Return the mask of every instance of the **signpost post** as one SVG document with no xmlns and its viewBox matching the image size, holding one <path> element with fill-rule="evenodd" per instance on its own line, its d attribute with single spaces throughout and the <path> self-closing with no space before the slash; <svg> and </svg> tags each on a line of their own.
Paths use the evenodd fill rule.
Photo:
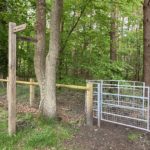
<svg viewBox="0 0 150 150">
<path fill-rule="evenodd" d="M 16 23 L 11 23 L 10 21 L 9 26 L 9 39 L 8 44 L 9 42 L 8 48 L 9 46 L 8 55 L 8 61 L 9 59 L 8 66 L 8 81 L 7 90 L 8 108 L 8 129 L 9 135 L 15 134 L 16 132 L 16 33 L 25 29 L 26 28 L 26 24 L 21 25 L 17 26 L 16 27 Z"/>
</svg>

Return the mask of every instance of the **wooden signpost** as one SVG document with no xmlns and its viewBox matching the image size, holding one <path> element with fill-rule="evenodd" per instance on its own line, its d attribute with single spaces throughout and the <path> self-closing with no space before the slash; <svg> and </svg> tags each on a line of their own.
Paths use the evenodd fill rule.
<svg viewBox="0 0 150 150">
<path fill-rule="evenodd" d="M 23 30 L 26 28 L 26 24 L 22 24 L 22 25 L 17 26 L 13 28 L 13 32 L 15 33 Z"/>
<path fill-rule="evenodd" d="M 11 23 L 10 21 L 9 26 L 9 42 L 8 48 L 9 46 L 8 55 L 8 61 L 9 59 L 8 66 L 8 85 L 7 90 L 8 108 L 8 129 L 9 135 L 11 135 L 16 133 L 16 32 L 18 32 L 24 30 L 26 28 L 26 24 L 20 25 L 21 26 L 16 26 L 16 23 Z"/>
</svg>

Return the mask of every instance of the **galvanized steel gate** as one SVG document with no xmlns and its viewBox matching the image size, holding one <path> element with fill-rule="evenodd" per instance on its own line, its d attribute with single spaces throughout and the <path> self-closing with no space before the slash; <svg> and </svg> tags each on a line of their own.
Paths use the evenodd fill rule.
<svg viewBox="0 0 150 150">
<path fill-rule="evenodd" d="M 98 126 L 100 126 L 100 122 L 101 120 L 109 122 L 127 126 L 140 129 L 143 130 L 150 131 L 149 108 L 149 87 L 145 86 L 145 83 L 141 82 L 132 81 L 110 80 L 102 80 L 98 81 L 87 81 L 93 83 L 93 117 L 97 119 L 98 121 Z"/>
</svg>

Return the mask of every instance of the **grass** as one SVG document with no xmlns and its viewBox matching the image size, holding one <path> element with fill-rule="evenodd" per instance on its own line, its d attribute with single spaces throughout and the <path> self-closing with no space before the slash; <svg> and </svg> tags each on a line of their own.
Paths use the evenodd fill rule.
<svg viewBox="0 0 150 150">
<path fill-rule="evenodd" d="M 42 117 L 35 117 L 31 114 L 22 115 L 18 115 L 18 119 L 17 134 L 12 136 L 8 136 L 7 127 L 7 115 L 6 111 L 2 108 L 0 106 L 0 150 L 20 150 L 49 149 L 53 149 L 62 150 L 63 141 L 66 139 L 70 138 L 72 136 L 73 132 L 71 125 L 62 123 L 63 122 L 59 122 L 56 120 L 46 119 Z"/>
<path fill-rule="evenodd" d="M 136 133 L 130 132 L 128 135 L 128 140 L 131 141 L 136 141 L 140 138 L 141 134 L 140 133 Z"/>
</svg>

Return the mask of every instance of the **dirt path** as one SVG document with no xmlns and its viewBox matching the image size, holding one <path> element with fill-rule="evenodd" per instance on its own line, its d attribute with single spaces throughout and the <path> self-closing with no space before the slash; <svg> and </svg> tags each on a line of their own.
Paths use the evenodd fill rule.
<svg viewBox="0 0 150 150">
<path fill-rule="evenodd" d="M 124 127 L 122 126 L 116 125 L 109 123 L 102 123 L 101 128 L 99 129 L 96 127 L 88 127 L 84 126 L 79 129 L 79 130 L 73 138 L 65 142 L 65 146 L 66 150 L 150 150 L 150 136 L 148 133 L 141 131 L 129 128 Z"/>
</svg>

